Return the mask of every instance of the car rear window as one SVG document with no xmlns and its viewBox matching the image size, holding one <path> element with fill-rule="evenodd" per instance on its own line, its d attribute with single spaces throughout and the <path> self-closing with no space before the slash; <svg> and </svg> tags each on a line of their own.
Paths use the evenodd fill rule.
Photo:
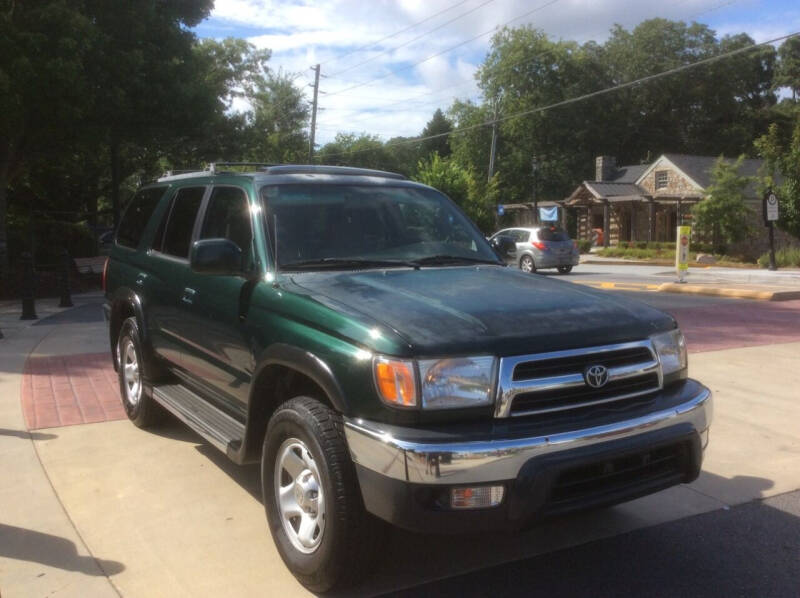
<svg viewBox="0 0 800 598">
<path fill-rule="evenodd" d="M 137 247 L 146 226 L 164 192 L 164 187 L 153 188 L 140 190 L 132 199 L 121 220 L 116 237 L 117 245 L 133 248 Z"/>
<path fill-rule="evenodd" d="M 537 236 L 540 241 L 561 242 L 570 240 L 569 236 L 564 230 L 557 227 L 551 227 L 547 228 L 542 228 L 538 230 Z"/>
</svg>

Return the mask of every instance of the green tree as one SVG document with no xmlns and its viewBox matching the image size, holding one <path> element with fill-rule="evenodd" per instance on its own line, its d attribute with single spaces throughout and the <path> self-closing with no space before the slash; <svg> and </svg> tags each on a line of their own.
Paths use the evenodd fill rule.
<svg viewBox="0 0 800 598">
<path fill-rule="evenodd" d="M 772 124 L 765 135 L 756 140 L 755 144 L 761 157 L 765 159 L 765 167 L 763 187 L 774 189 L 777 193 L 780 201 L 778 227 L 800 239 L 800 110 L 796 110 L 793 130 L 787 135 L 781 135 L 781 130 L 777 124 Z"/>
<path fill-rule="evenodd" d="M 338 133 L 332 142 L 326 144 L 318 151 L 318 158 L 321 164 L 338 165 L 346 165 L 390 171 L 396 171 L 396 161 L 394 156 L 377 135 L 371 135 L 367 133 L 354 134 L 350 133 Z"/>
<path fill-rule="evenodd" d="M 41 165 L 60 161 L 61 154 L 77 133 L 77 124 L 92 108 L 91 87 L 84 68 L 87 56 L 91 50 L 94 34 L 90 20 L 71 2 L 66 0 L 34 3 L 24 3 L 11 0 L 0 0 L 0 287 L 6 281 L 8 273 L 8 192 L 17 190 L 19 197 L 33 163 Z"/>
<path fill-rule="evenodd" d="M 800 90 L 800 37 L 791 37 L 784 41 L 781 45 L 778 52 L 779 61 L 775 76 L 775 87 L 786 87 L 790 89 L 792 93 L 792 100 L 797 101 Z"/>
<path fill-rule="evenodd" d="M 438 153 L 441 157 L 445 158 L 449 156 L 451 152 L 449 142 L 449 138 L 446 134 L 451 132 L 453 128 L 452 122 L 445 116 L 441 109 L 437 109 L 428 123 L 427 123 L 420 136 L 424 138 L 438 135 L 442 135 L 431 139 L 426 139 L 421 142 L 421 149 L 424 156 L 434 153 Z"/>
<path fill-rule="evenodd" d="M 437 153 L 433 153 L 427 158 L 420 160 L 414 179 L 439 190 L 446 194 L 456 203 L 464 209 L 467 202 L 471 179 L 469 171 L 461 167 L 453 161 L 442 157 Z"/>
<path fill-rule="evenodd" d="M 282 163 L 305 162 L 307 158 L 308 140 L 305 127 L 310 113 L 302 92 L 294 83 L 293 78 L 281 73 L 269 75 L 257 83 L 250 98 L 253 108 L 249 126 L 252 141 L 248 156 L 250 160 Z"/>
<path fill-rule="evenodd" d="M 721 157 L 716 162 L 711 172 L 711 185 L 705 190 L 705 198 L 696 204 L 692 210 L 695 221 L 695 227 L 702 237 L 711 240 L 715 250 L 723 254 L 725 245 L 743 240 L 749 231 L 748 219 L 750 212 L 745 203 L 745 190 L 753 181 L 752 177 L 742 176 L 738 172 L 744 158 L 743 154 L 734 163 Z"/>
</svg>

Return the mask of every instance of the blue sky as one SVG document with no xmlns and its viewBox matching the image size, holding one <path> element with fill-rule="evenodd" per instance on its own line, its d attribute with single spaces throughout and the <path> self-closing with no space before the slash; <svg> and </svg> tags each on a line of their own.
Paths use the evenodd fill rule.
<svg viewBox="0 0 800 598">
<path fill-rule="evenodd" d="M 385 139 L 398 135 L 418 135 L 437 107 L 446 108 L 454 98 L 479 98 L 473 74 L 486 54 L 492 31 L 498 26 L 532 24 L 554 38 L 603 41 L 614 22 L 630 28 L 645 19 L 657 17 L 704 22 L 721 34 L 746 32 L 758 42 L 800 30 L 800 2 L 796 0 L 678 0 L 657 3 L 638 0 L 331 0 L 321 1 L 217 0 L 211 17 L 195 28 L 199 37 L 239 37 L 272 51 L 271 68 L 296 75 L 298 84 L 305 86 L 314 78 L 309 66 L 322 63 L 322 79 L 317 137 L 321 144 L 333 138 L 337 131 L 376 133 Z"/>
</svg>

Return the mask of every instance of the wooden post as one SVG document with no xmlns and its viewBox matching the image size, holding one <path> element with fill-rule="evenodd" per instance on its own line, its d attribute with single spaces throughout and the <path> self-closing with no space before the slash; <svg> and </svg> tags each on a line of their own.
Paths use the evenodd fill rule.
<svg viewBox="0 0 800 598">
<path fill-rule="evenodd" d="M 606 198 L 603 205 L 603 247 L 609 247 L 610 243 L 610 213 L 608 200 Z"/>
<path fill-rule="evenodd" d="M 656 225 L 656 218 L 655 201 L 651 198 L 649 205 L 649 223 L 648 238 L 648 242 L 654 242 L 656 235 L 655 229 Z"/>
</svg>

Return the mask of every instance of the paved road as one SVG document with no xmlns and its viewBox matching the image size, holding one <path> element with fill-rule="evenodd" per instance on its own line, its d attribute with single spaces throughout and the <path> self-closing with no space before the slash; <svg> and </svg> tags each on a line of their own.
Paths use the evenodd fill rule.
<svg viewBox="0 0 800 598">
<path fill-rule="evenodd" d="M 636 596 L 663 597 L 695 596 L 728 598 L 733 596 L 794 597 L 800 595 L 800 492 L 792 492 L 763 500 L 718 510 L 592 542 L 575 547 L 412 588 L 408 590 L 386 595 L 415 597 L 516 596 L 632 597 Z"/>
</svg>

